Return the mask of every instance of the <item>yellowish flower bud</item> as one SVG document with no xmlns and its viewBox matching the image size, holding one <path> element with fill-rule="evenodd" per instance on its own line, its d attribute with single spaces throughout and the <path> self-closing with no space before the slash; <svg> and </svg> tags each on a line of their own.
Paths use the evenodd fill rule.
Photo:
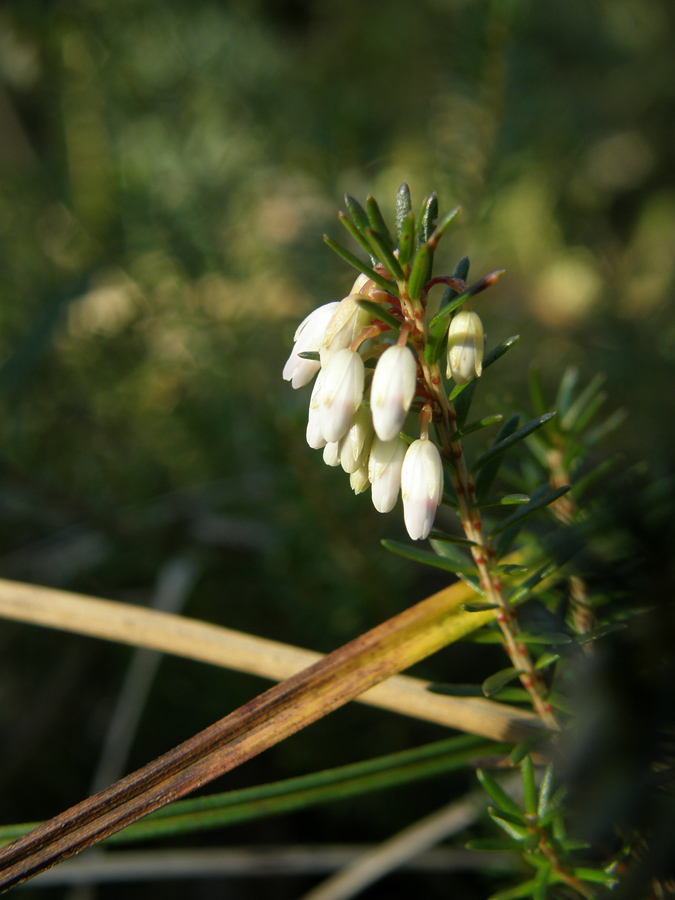
<svg viewBox="0 0 675 900">
<path fill-rule="evenodd" d="M 448 336 L 447 376 L 452 377 L 456 384 L 463 385 L 482 374 L 482 364 L 484 352 L 484 334 L 483 327 L 480 317 L 473 311 L 462 310 L 451 320 Z"/>
</svg>

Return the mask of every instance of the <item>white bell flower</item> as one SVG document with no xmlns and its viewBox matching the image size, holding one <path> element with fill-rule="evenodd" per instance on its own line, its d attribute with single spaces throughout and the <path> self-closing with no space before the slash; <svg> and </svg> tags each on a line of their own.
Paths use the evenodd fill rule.
<svg viewBox="0 0 675 900">
<path fill-rule="evenodd" d="M 370 485 L 368 475 L 367 465 L 363 465 L 350 475 L 350 484 L 355 494 L 357 495 L 367 490 Z"/>
<path fill-rule="evenodd" d="M 367 463 L 368 456 L 374 435 L 372 421 L 369 410 L 365 407 L 361 406 L 353 416 L 347 432 L 339 442 L 340 450 L 340 461 L 343 469 L 347 474 L 352 474 L 363 465 Z"/>
<path fill-rule="evenodd" d="M 308 384 L 320 368 L 320 362 L 301 358 L 299 354 L 305 352 L 319 352 L 322 344 L 327 326 L 339 306 L 339 302 L 331 302 L 316 309 L 305 318 L 298 327 L 294 336 L 294 346 L 282 372 L 284 380 L 291 381 L 293 388 L 298 388 Z"/>
<path fill-rule="evenodd" d="M 443 490 L 443 467 L 438 449 L 434 443 L 427 439 L 420 439 L 413 442 L 408 449 L 403 462 L 401 477 L 401 490 L 404 509 L 404 520 L 409 536 L 414 540 L 424 539 L 428 536 L 434 521 L 437 508 L 441 501 Z"/>
<path fill-rule="evenodd" d="M 475 312 L 462 310 L 451 320 L 448 336 L 447 376 L 452 377 L 456 384 L 463 385 L 482 374 L 482 364 L 484 352 L 484 332 L 482 323 L 480 318 Z"/>
<path fill-rule="evenodd" d="M 369 300 L 367 296 L 357 293 L 353 293 L 343 299 L 337 306 L 332 316 L 326 325 L 320 349 L 321 366 L 325 368 L 336 353 L 343 349 L 348 348 L 360 332 L 369 325 L 373 317 L 371 313 L 361 308 L 358 304 L 357 300 Z"/>
<path fill-rule="evenodd" d="M 357 352 L 349 349 L 341 349 L 332 357 L 326 369 L 321 392 L 320 415 L 320 424 L 323 435 L 328 442 L 339 441 L 348 430 L 352 417 L 361 404 L 363 396 L 365 372 L 362 358 Z"/>
<path fill-rule="evenodd" d="M 413 399 L 417 382 L 417 366 L 414 354 L 408 346 L 396 346 L 388 347 L 378 361 L 374 373 L 371 390 L 371 406 L 373 423 L 377 436 L 383 441 L 388 441 L 398 437 Z"/>
<path fill-rule="evenodd" d="M 325 370 L 321 370 L 315 382 L 310 399 L 308 420 L 306 432 L 307 443 L 314 449 L 319 449 L 325 446 L 327 442 L 321 429 L 320 414 L 320 407 L 321 393 Z"/>
<path fill-rule="evenodd" d="M 374 506 L 379 512 L 384 513 L 391 511 L 396 503 L 401 483 L 401 473 L 403 462 L 408 446 L 402 438 L 398 437 L 386 442 L 377 437 L 373 441 L 368 459 L 368 473 L 372 488 L 372 498 Z"/>
<path fill-rule="evenodd" d="M 340 465 L 340 461 L 339 442 L 327 442 L 324 448 L 323 455 L 323 459 L 326 465 L 333 467 Z"/>
</svg>

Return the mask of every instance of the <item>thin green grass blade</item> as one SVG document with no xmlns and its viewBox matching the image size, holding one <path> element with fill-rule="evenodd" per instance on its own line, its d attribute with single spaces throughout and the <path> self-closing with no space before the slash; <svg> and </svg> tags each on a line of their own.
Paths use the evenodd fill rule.
<svg viewBox="0 0 675 900">
<path fill-rule="evenodd" d="M 570 486 L 566 485 L 552 490 L 541 497 L 536 498 L 532 497 L 529 502 L 520 507 L 518 510 L 509 516 L 495 528 L 490 532 L 493 536 L 499 534 L 512 526 L 521 524 L 523 520 L 543 508 L 554 502 L 570 490 Z"/>
</svg>

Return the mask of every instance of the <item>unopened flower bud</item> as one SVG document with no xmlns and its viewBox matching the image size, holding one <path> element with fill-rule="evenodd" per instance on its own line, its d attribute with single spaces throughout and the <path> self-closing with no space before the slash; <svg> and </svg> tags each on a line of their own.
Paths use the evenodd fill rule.
<svg viewBox="0 0 675 900">
<path fill-rule="evenodd" d="M 362 358 L 357 352 L 343 348 L 332 357 L 326 369 L 321 391 L 320 418 L 321 431 L 328 442 L 340 441 L 349 427 L 352 417 L 361 404 L 364 386 L 364 366 Z"/>
<path fill-rule="evenodd" d="M 348 430 L 339 443 L 341 464 L 344 471 L 351 474 L 361 467 L 367 460 L 374 434 L 372 422 L 369 410 L 365 407 L 361 406 L 353 416 Z"/>
<path fill-rule="evenodd" d="M 388 347 L 378 361 L 374 373 L 371 390 L 371 405 L 373 424 L 378 437 L 383 441 L 388 441 L 398 437 L 413 399 L 417 381 L 417 366 L 414 355 L 408 346 L 396 346 Z"/>
<path fill-rule="evenodd" d="M 409 536 L 414 540 L 427 538 L 433 524 L 437 508 L 441 501 L 443 490 L 443 469 L 439 452 L 435 444 L 427 439 L 420 439 L 413 442 L 408 449 L 403 462 L 401 477 L 401 490 L 404 509 L 404 520 Z"/>
<path fill-rule="evenodd" d="M 397 500 L 401 482 L 401 470 L 408 446 L 402 438 L 398 437 L 386 442 L 374 437 L 368 461 L 368 473 L 372 488 L 372 497 L 375 508 L 382 513 L 389 512 L 394 506 Z"/>
<path fill-rule="evenodd" d="M 339 442 L 329 442 L 324 446 L 323 459 L 326 465 L 333 467 L 340 465 L 340 461 Z"/>
<path fill-rule="evenodd" d="M 359 494 L 367 490 L 370 485 L 368 475 L 367 465 L 362 465 L 350 475 L 350 484 L 355 494 Z"/>
<path fill-rule="evenodd" d="M 293 388 L 299 388 L 308 383 L 319 370 L 321 362 L 301 358 L 299 354 L 305 352 L 319 352 L 324 338 L 326 328 L 339 306 L 339 302 L 332 302 L 316 309 L 306 317 L 296 330 L 294 338 L 294 347 L 283 369 L 283 379 L 291 382 Z"/>
<path fill-rule="evenodd" d="M 306 432 L 307 443 L 314 449 L 319 449 L 325 446 L 327 442 L 321 429 L 321 424 L 320 405 L 322 385 L 325 373 L 325 370 L 321 370 L 318 375 L 313 388 L 309 406 L 308 422 Z"/>
<path fill-rule="evenodd" d="M 357 293 L 348 296 L 339 303 L 332 316 L 327 323 L 320 349 L 321 366 L 326 367 L 334 355 L 341 350 L 349 347 L 354 339 L 364 328 L 368 326 L 373 318 L 372 314 L 358 305 L 358 300 L 369 298 Z"/>
<path fill-rule="evenodd" d="M 456 384 L 465 384 L 475 377 L 479 377 L 482 373 L 482 364 L 484 352 L 484 334 L 483 327 L 480 317 L 473 311 L 462 310 L 451 321 L 448 334 L 447 376 L 452 377 Z"/>
</svg>

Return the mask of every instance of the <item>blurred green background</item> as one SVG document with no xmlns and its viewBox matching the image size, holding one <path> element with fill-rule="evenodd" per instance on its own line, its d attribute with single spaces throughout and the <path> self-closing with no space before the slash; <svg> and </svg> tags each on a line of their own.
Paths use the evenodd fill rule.
<svg viewBox="0 0 675 900">
<path fill-rule="evenodd" d="M 371 191 L 390 214 L 397 185 L 407 179 L 415 202 L 437 189 L 442 209 L 464 208 L 436 257 L 439 273 L 468 253 L 474 277 L 505 267 L 508 275 L 479 300 L 490 346 L 517 332 L 522 341 L 484 392 L 524 398 L 528 364 L 536 360 L 551 391 L 567 365 L 578 365 L 584 382 L 600 369 L 608 375 L 609 406 L 629 409 L 628 423 L 611 443 L 665 473 L 671 465 L 675 354 L 675 57 L 672 53 L 675 11 L 671 0 L 423 0 L 417 4 L 350 0 L 154 3 L 149 0 L 15 1 L 0 7 L 0 525 L 0 576 L 147 604 L 171 573 L 188 572 L 182 607 L 185 614 L 326 652 L 446 583 L 384 553 L 378 538 L 403 536 L 400 512 L 378 517 L 366 494 L 354 499 L 342 472 L 327 468 L 303 440 L 309 389 L 294 392 L 279 376 L 298 322 L 311 308 L 346 295 L 354 276 L 320 241 L 323 231 L 344 240 L 335 215 L 345 190 L 363 201 Z M 129 658 L 129 649 L 3 622 L 0 697 L 2 822 L 32 820 L 55 813 L 87 794 Z M 313 771 L 442 737 L 442 729 L 349 707 L 217 783 L 219 790 Z M 141 764 L 248 700 L 267 685 L 256 679 L 177 660 L 162 661 L 125 768 Z M 210 844 L 384 839 L 451 797 L 462 779 L 433 783 L 211 835 Z M 419 669 L 449 680 L 472 681 L 490 672 L 491 654 L 458 647 Z M 447 896 L 446 877 L 401 875 L 371 889 L 366 896 Z M 231 897 L 299 897 L 313 880 L 227 882 Z M 223 883 L 161 884 L 162 897 L 222 895 Z M 452 877 L 455 897 L 485 896 L 485 886 L 466 875 Z M 130 886 L 125 897 L 152 892 Z"/>
</svg>

